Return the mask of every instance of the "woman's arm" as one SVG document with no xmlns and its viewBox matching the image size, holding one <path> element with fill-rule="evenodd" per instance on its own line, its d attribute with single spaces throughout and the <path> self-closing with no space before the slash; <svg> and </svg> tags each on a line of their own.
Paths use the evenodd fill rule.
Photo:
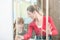
<svg viewBox="0 0 60 40">
<path fill-rule="evenodd" d="M 51 28 L 52 36 L 58 35 L 58 31 L 57 30 L 51 17 L 49 17 L 49 22 L 51 25 L 50 24 Z"/>
<path fill-rule="evenodd" d="M 24 36 L 24 40 L 25 40 L 29 39 L 32 35 L 33 27 L 30 25 L 29 24 L 27 32 Z"/>
</svg>

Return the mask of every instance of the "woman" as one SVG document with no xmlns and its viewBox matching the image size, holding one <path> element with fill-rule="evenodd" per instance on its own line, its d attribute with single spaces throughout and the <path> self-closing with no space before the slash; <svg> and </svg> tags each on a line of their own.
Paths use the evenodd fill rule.
<svg viewBox="0 0 60 40">
<path fill-rule="evenodd" d="M 23 36 L 21 36 L 22 39 L 27 40 L 32 36 L 33 29 L 36 34 L 36 40 L 41 40 L 41 38 L 44 40 L 46 40 L 46 16 L 43 16 L 43 13 L 41 13 L 37 10 L 39 9 L 35 7 L 37 6 L 34 6 L 30 5 L 27 9 L 28 16 L 33 20 L 29 25 L 28 28 L 28 32 Z M 49 32 L 49 39 L 53 40 L 51 38 L 51 36 L 54 36 L 58 34 L 57 30 L 55 26 L 51 17 L 49 15 L 48 19 L 48 23 L 49 21 L 48 27 L 50 27 Z"/>
</svg>

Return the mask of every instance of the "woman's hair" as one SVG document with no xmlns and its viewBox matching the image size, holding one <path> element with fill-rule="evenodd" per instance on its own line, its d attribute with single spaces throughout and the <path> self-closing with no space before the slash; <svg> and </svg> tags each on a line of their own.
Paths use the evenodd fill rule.
<svg viewBox="0 0 60 40">
<path fill-rule="evenodd" d="M 43 13 L 37 5 L 30 5 L 27 9 L 27 11 L 29 11 L 33 13 L 34 11 L 38 12 L 39 15 L 43 16 Z"/>
<path fill-rule="evenodd" d="M 27 9 L 27 11 L 33 12 L 36 11 L 39 13 L 38 6 L 36 5 L 30 5 Z"/>
</svg>

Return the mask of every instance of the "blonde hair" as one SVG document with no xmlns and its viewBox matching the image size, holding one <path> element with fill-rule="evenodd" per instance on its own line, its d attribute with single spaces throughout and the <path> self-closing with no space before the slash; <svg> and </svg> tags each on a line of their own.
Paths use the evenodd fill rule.
<svg viewBox="0 0 60 40">
<path fill-rule="evenodd" d="M 24 24 L 24 19 L 20 17 L 21 18 L 17 18 L 17 23 L 20 24 Z"/>
</svg>

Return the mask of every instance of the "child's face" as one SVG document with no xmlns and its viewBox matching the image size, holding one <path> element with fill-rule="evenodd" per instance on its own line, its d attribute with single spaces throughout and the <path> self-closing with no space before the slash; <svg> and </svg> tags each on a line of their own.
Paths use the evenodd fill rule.
<svg viewBox="0 0 60 40">
<path fill-rule="evenodd" d="M 23 28 L 24 26 L 24 24 L 17 24 L 18 29 L 19 28 Z"/>
</svg>

